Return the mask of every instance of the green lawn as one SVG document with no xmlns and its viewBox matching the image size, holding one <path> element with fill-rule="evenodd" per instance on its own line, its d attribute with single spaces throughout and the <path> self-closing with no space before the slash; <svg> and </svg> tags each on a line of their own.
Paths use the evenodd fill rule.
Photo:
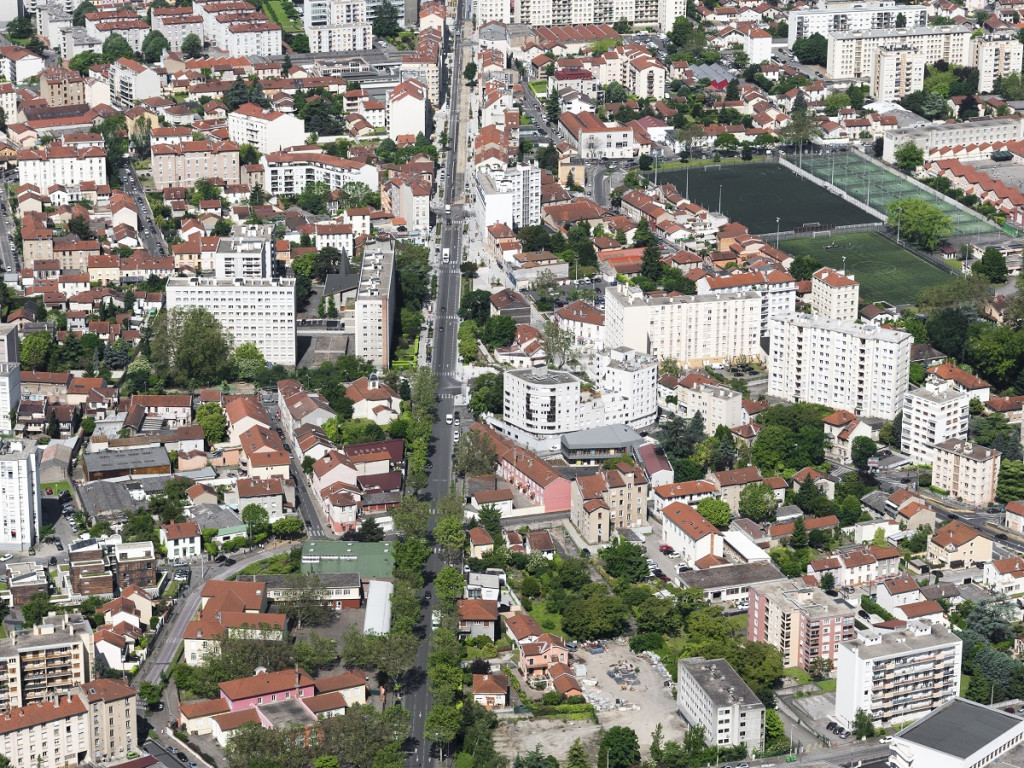
<svg viewBox="0 0 1024 768">
<path fill-rule="evenodd" d="M 783 675 L 791 678 L 799 684 L 808 684 L 813 682 L 811 675 L 801 668 L 795 667 L 797 668 L 786 668 L 783 673 Z"/>
<path fill-rule="evenodd" d="M 564 634 L 562 628 L 560 615 L 547 612 L 542 599 L 533 603 L 533 608 L 529 612 L 545 631 L 560 636 Z"/>
<path fill-rule="evenodd" d="M 546 94 L 548 89 L 548 85 L 546 80 L 540 80 L 538 81 L 531 81 L 530 86 L 531 90 L 536 94 Z"/>
<path fill-rule="evenodd" d="M 861 285 L 861 298 L 867 301 L 886 301 L 896 305 L 912 303 L 920 289 L 947 282 L 951 276 L 939 268 L 919 258 L 876 233 L 867 233 L 803 238 L 781 241 L 780 249 L 795 256 L 808 255 L 823 265 L 835 268 L 845 268 Z"/>
<path fill-rule="evenodd" d="M 837 680 L 834 678 L 829 678 L 824 680 L 823 680 L 816 683 L 820 690 L 824 692 L 836 692 Z"/>
<path fill-rule="evenodd" d="M 961 697 L 965 696 L 967 690 L 970 684 L 972 676 L 965 674 L 961 674 L 960 691 L 960 695 Z"/>
<path fill-rule="evenodd" d="M 65 481 L 42 484 L 41 487 L 45 496 L 51 496 L 56 497 L 61 495 L 65 491 L 70 492 L 71 488 L 69 483 Z"/>
<path fill-rule="evenodd" d="M 300 21 L 289 17 L 285 9 L 285 2 L 282 0 L 268 0 L 263 4 L 263 9 L 274 22 L 281 25 L 283 33 L 292 34 L 296 34 L 302 32 L 303 27 Z M 291 2 L 287 4 L 291 7 Z"/>
</svg>

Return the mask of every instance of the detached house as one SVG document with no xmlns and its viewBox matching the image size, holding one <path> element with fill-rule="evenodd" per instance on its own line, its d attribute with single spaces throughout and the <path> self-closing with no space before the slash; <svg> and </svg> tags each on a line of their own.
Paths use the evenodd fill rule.
<svg viewBox="0 0 1024 768">
<path fill-rule="evenodd" d="M 498 635 L 499 618 L 497 601 L 478 599 L 464 599 L 458 601 L 457 611 L 459 622 L 459 636 L 468 637 L 484 636 L 493 641 L 497 639 Z"/>
<path fill-rule="evenodd" d="M 508 706 L 509 696 L 509 682 L 507 676 L 500 674 L 473 674 L 473 698 L 475 703 L 488 709 L 504 708 Z"/>
<path fill-rule="evenodd" d="M 182 523 L 171 523 L 162 526 L 160 534 L 161 542 L 167 549 L 167 557 L 170 561 L 187 560 L 203 555 L 203 547 L 201 533 L 198 523 L 194 521 L 189 521 Z"/>
<path fill-rule="evenodd" d="M 1001 559 L 986 563 L 983 570 L 984 583 L 997 593 L 1008 594 L 1018 594 L 1024 592 L 1024 560 L 1019 556 Z"/>
<path fill-rule="evenodd" d="M 534 641 L 520 643 L 520 651 L 519 668 L 524 678 L 535 678 L 547 675 L 551 666 L 558 663 L 564 664 L 568 663 L 569 654 L 562 637 L 548 633 L 542 633 Z"/>
<path fill-rule="evenodd" d="M 992 540 L 986 537 L 979 531 L 955 519 L 934 533 L 929 543 L 927 551 L 928 558 L 941 564 L 947 568 L 972 567 L 992 560 Z"/>
</svg>

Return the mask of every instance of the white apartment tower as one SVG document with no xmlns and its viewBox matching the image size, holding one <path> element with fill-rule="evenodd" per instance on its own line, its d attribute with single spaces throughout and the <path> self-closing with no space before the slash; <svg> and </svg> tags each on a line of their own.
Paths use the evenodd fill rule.
<svg viewBox="0 0 1024 768">
<path fill-rule="evenodd" d="M 837 409 L 845 409 L 864 417 L 891 419 L 901 410 L 908 383 L 912 335 L 903 332 L 802 314 L 794 314 L 771 320 L 770 325 L 770 345 L 768 395 L 791 401 L 819 403 Z"/>
<path fill-rule="evenodd" d="M 821 268 L 812 275 L 811 308 L 812 314 L 825 318 L 848 322 L 856 322 L 858 318 L 859 285 L 852 276 L 829 268 Z"/>
<path fill-rule="evenodd" d="M 922 88 L 924 80 L 926 61 L 924 56 L 918 48 L 903 43 L 878 47 L 871 89 L 874 98 L 883 101 L 897 101 L 910 93 Z"/>
<path fill-rule="evenodd" d="M 979 93 L 989 93 L 994 89 L 996 80 L 1009 74 L 1021 72 L 1024 55 L 1024 46 L 1017 38 L 1015 29 L 1009 28 L 995 31 L 972 39 L 972 66 L 979 70 Z"/>
<path fill-rule="evenodd" d="M 359 51 L 372 49 L 373 44 L 372 23 L 368 15 L 366 0 L 308 0 L 305 6 L 304 17 L 304 30 L 309 38 L 310 50 L 314 53 L 332 51 Z"/>
<path fill-rule="evenodd" d="M 20 360 L 19 353 L 18 326 L 13 323 L 0 323 L 0 363 L 18 363 Z"/>
<path fill-rule="evenodd" d="M 396 275 L 394 265 L 394 243 L 390 240 L 375 240 L 367 243 L 363 252 L 355 302 L 355 352 L 357 356 L 366 359 L 383 370 L 390 365 L 390 354 L 394 336 Z"/>
<path fill-rule="evenodd" d="M 858 709 L 870 713 L 875 724 L 883 726 L 914 721 L 958 695 L 962 663 L 962 640 L 942 625 L 921 621 L 910 621 L 905 628 L 892 631 L 873 629 L 863 630 L 855 639 L 840 643 L 837 661 L 836 720 L 842 725 L 851 729 Z"/>
<path fill-rule="evenodd" d="M 947 492 L 953 498 L 980 508 L 994 501 L 1001 462 L 1001 452 L 964 440 L 951 439 L 935 445 L 932 469 L 932 482 L 934 486 Z"/>
<path fill-rule="evenodd" d="M 954 388 L 946 382 L 917 388 L 907 392 L 904 399 L 901 449 L 910 456 L 914 464 L 933 464 L 935 446 L 947 440 L 965 438 L 968 432 L 970 395 Z"/>
<path fill-rule="evenodd" d="M 656 422 L 658 413 L 657 388 L 658 361 L 656 357 L 643 354 L 626 347 L 618 347 L 610 350 L 602 356 L 599 376 L 602 393 L 601 399 L 605 422 L 609 424 L 625 424 L 638 430 L 648 428 Z"/>
<path fill-rule="evenodd" d="M 16 362 L 10 363 L 0 362 L 0 433 L 12 434 L 15 430 L 17 418 L 16 413 L 21 398 L 20 375 L 20 364 Z"/>
<path fill-rule="evenodd" d="M 522 163 L 499 170 L 485 168 L 476 174 L 477 192 L 476 199 L 478 218 L 487 227 L 497 223 L 502 223 L 514 229 L 540 224 L 541 218 L 541 169 L 536 165 Z"/>
<path fill-rule="evenodd" d="M 35 442 L 31 440 L 6 440 L 0 440 L 0 552 L 20 552 L 28 550 L 36 543 L 41 525 L 41 503 L 39 493 L 38 461 Z"/>
<path fill-rule="evenodd" d="M 233 236 L 221 238 L 214 254 L 214 263 L 215 277 L 223 279 L 248 278 L 268 278 L 272 276 L 275 259 L 275 251 L 273 229 L 270 225 L 244 225 L 235 227 Z"/>
<path fill-rule="evenodd" d="M 255 343 L 269 363 L 293 367 L 296 363 L 295 300 L 295 278 L 244 278 L 190 277 L 192 278 L 169 278 L 165 292 L 167 309 L 198 306 L 208 309 L 231 335 L 236 346 L 248 342 Z"/>
<path fill-rule="evenodd" d="M 695 367 L 741 359 L 756 359 L 761 357 L 760 338 L 762 303 L 761 293 L 754 291 L 697 296 L 660 292 L 646 294 L 635 286 L 620 285 L 606 291 L 605 339 L 608 348 L 624 346 L 665 359 L 676 359 L 682 367 Z"/>
<path fill-rule="evenodd" d="M 788 16 L 789 35 L 787 44 L 791 47 L 797 40 L 808 37 L 816 33 L 826 37 L 832 32 L 839 32 L 880 29 L 896 29 L 901 14 L 904 18 L 905 27 L 927 26 L 927 7 L 898 5 L 892 0 L 881 0 L 877 2 L 858 3 L 855 8 L 846 3 L 824 3 L 813 9 L 791 11 Z"/>
<path fill-rule="evenodd" d="M 905 45 L 918 49 L 926 62 L 947 61 L 952 68 L 971 64 L 971 40 L 972 28 L 968 26 L 947 25 L 930 27 L 926 26 L 891 29 L 877 29 L 829 33 L 827 71 L 833 79 L 861 79 L 873 83 L 878 48 L 896 45 Z"/>
<path fill-rule="evenodd" d="M 702 657 L 678 659 L 677 708 L 691 726 L 703 726 L 706 743 L 710 746 L 746 746 L 751 754 L 764 748 L 765 706 L 725 659 L 706 659 Z"/>
</svg>

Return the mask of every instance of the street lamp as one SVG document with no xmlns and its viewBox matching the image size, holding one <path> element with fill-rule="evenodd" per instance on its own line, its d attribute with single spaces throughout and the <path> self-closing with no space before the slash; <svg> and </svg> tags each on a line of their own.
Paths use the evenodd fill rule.
<svg viewBox="0 0 1024 768">
<path fill-rule="evenodd" d="M 776 218 L 777 229 L 776 238 L 776 249 L 779 249 L 780 227 L 780 218 L 778 215 Z"/>
</svg>

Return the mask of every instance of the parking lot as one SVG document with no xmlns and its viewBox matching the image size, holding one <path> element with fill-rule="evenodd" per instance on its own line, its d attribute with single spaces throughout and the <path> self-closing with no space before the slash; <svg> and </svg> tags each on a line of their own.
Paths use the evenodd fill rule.
<svg viewBox="0 0 1024 768">
<path fill-rule="evenodd" d="M 673 694 L 674 688 L 666 670 L 646 656 L 639 656 L 631 652 L 624 638 L 603 643 L 604 652 L 594 654 L 581 647 L 573 654 L 574 672 L 583 687 L 585 697 L 597 710 L 598 724 L 588 721 L 567 721 L 538 719 L 501 723 L 496 733 L 496 745 L 500 753 L 507 754 L 524 753 L 538 747 L 545 753 L 564 756 L 576 738 L 580 738 L 591 753 L 596 754 L 600 731 L 618 725 L 632 728 L 637 734 L 641 748 L 646 753 L 650 746 L 652 733 L 658 724 L 662 725 L 664 739 L 681 743 L 686 731 L 685 722 L 677 712 Z"/>
</svg>

